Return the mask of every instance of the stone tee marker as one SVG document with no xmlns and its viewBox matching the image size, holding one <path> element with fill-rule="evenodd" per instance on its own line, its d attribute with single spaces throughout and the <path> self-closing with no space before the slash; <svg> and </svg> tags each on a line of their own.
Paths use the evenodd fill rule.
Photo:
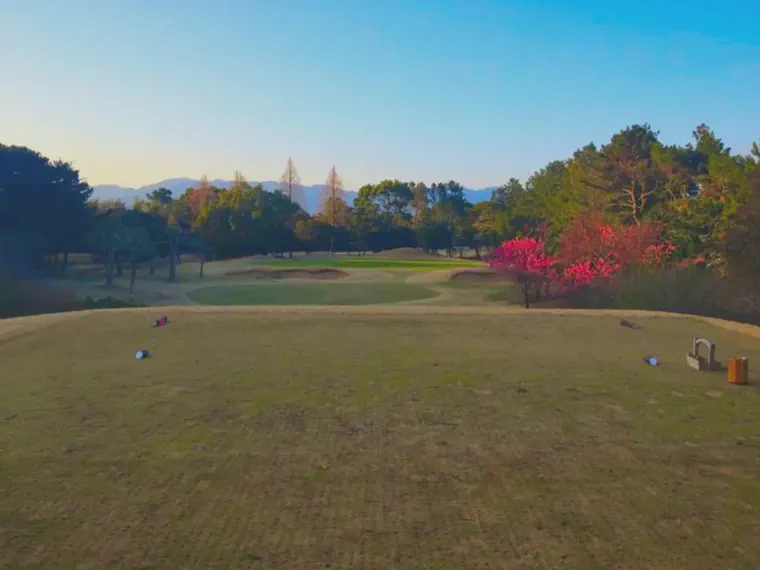
<svg viewBox="0 0 760 570">
<path fill-rule="evenodd" d="M 694 336 L 693 338 L 692 351 L 686 355 L 687 364 L 691 367 L 697 370 L 717 370 L 721 368 L 719 362 L 715 360 L 715 344 L 706 339 Z M 708 351 L 707 359 L 700 354 L 700 346 Z"/>
</svg>

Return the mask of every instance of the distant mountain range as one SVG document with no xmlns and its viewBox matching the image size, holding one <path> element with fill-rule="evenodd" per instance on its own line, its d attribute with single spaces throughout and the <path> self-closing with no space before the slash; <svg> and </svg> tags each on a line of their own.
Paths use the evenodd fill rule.
<svg viewBox="0 0 760 570">
<path fill-rule="evenodd" d="M 197 186 L 201 182 L 197 179 L 185 178 L 173 178 L 138 188 L 123 187 L 116 185 L 97 185 L 93 187 L 93 193 L 92 197 L 101 200 L 121 200 L 128 205 L 132 204 L 136 198 L 144 198 L 149 193 L 156 189 L 163 187 L 172 191 L 174 197 L 178 197 L 185 192 L 188 188 Z M 316 211 L 321 193 L 325 185 L 302 186 L 306 199 L 306 210 L 312 214 Z M 468 201 L 475 203 L 490 199 L 494 186 L 482 189 L 465 189 L 465 195 Z M 226 189 L 232 186 L 233 181 L 229 180 L 213 179 L 208 182 L 213 186 Z M 266 191 L 274 191 L 280 186 L 278 181 L 261 181 L 260 183 Z M 346 190 L 346 199 L 350 205 L 357 195 L 356 191 Z M 251 180 L 251 184 L 258 183 Z"/>
</svg>

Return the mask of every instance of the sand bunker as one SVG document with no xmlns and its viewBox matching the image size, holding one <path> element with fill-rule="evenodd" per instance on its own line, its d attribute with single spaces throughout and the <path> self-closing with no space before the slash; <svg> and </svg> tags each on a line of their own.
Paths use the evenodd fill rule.
<svg viewBox="0 0 760 570">
<path fill-rule="evenodd" d="M 332 280 L 344 278 L 348 275 L 346 272 L 336 269 L 330 268 L 293 268 L 275 269 L 264 267 L 255 267 L 247 269 L 231 271 L 226 273 L 225 276 L 230 277 L 244 277 L 256 279 L 290 279 L 313 280 Z"/>
</svg>

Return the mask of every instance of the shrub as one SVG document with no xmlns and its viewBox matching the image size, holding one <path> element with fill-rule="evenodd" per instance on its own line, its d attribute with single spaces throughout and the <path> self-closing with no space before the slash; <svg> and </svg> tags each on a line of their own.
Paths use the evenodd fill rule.
<svg viewBox="0 0 760 570">
<path fill-rule="evenodd" d="M 124 308 L 145 306 L 140 304 L 111 297 L 96 299 L 88 297 L 83 300 L 78 299 L 73 293 L 49 286 L 39 281 L 18 279 L 7 274 L 0 275 L 0 318 L 4 318 L 90 309 Z"/>
<path fill-rule="evenodd" d="M 71 310 L 102 309 L 127 308 L 132 308 L 145 307 L 145 304 L 129 301 L 108 296 L 110 297 L 94 299 L 88 296 L 83 300 L 79 301 L 76 308 Z"/>
<path fill-rule="evenodd" d="M 692 265 L 665 269 L 646 269 L 620 274 L 607 283 L 600 282 L 565 297 L 562 301 L 562 306 L 577 308 L 607 308 L 657 310 L 714 317 L 760 325 L 760 289 L 750 281 L 724 277 L 708 268 Z"/>
<path fill-rule="evenodd" d="M 5 274 L 0 276 L 0 318 L 12 317 L 64 311 L 76 303 L 76 297 L 72 293 L 41 285 L 40 283 L 28 280 L 21 280 Z"/>
</svg>

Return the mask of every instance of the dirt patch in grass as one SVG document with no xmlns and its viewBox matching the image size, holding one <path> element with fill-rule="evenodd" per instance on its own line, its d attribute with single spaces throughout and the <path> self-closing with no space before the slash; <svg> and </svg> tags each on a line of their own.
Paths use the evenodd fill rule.
<svg viewBox="0 0 760 570">
<path fill-rule="evenodd" d="M 348 274 L 344 271 L 332 268 L 289 268 L 277 269 L 265 267 L 253 267 L 245 269 L 231 271 L 226 273 L 225 276 L 230 277 L 246 277 L 258 279 L 290 279 L 313 280 L 333 280 L 345 278 Z"/>
<path fill-rule="evenodd" d="M 0 568 L 30 568 L 421 569 L 440 568 L 678 568 L 760 568 L 760 478 L 757 386 L 729 386 L 724 374 L 695 373 L 682 360 L 695 332 L 717 342 L 719 359 L 735 352 L 760 360 L 757 341 L 690 318 L 642 317 L 639 331 L 620 327 L 616 316 L 534 311 L 438 311 L 389 309 L 249 310 L 193 307 L 167 310 L 169 325 L 151 329 L 152 310 L 129 310 L 11 320 L 26 330 L 0 343 L 0 545 Z M 656 349 L 663 367 L 648 368 L 640 357 Z M 134 360 L 137 347 L 152 351 L 148 360 Z"/>
</svg>

